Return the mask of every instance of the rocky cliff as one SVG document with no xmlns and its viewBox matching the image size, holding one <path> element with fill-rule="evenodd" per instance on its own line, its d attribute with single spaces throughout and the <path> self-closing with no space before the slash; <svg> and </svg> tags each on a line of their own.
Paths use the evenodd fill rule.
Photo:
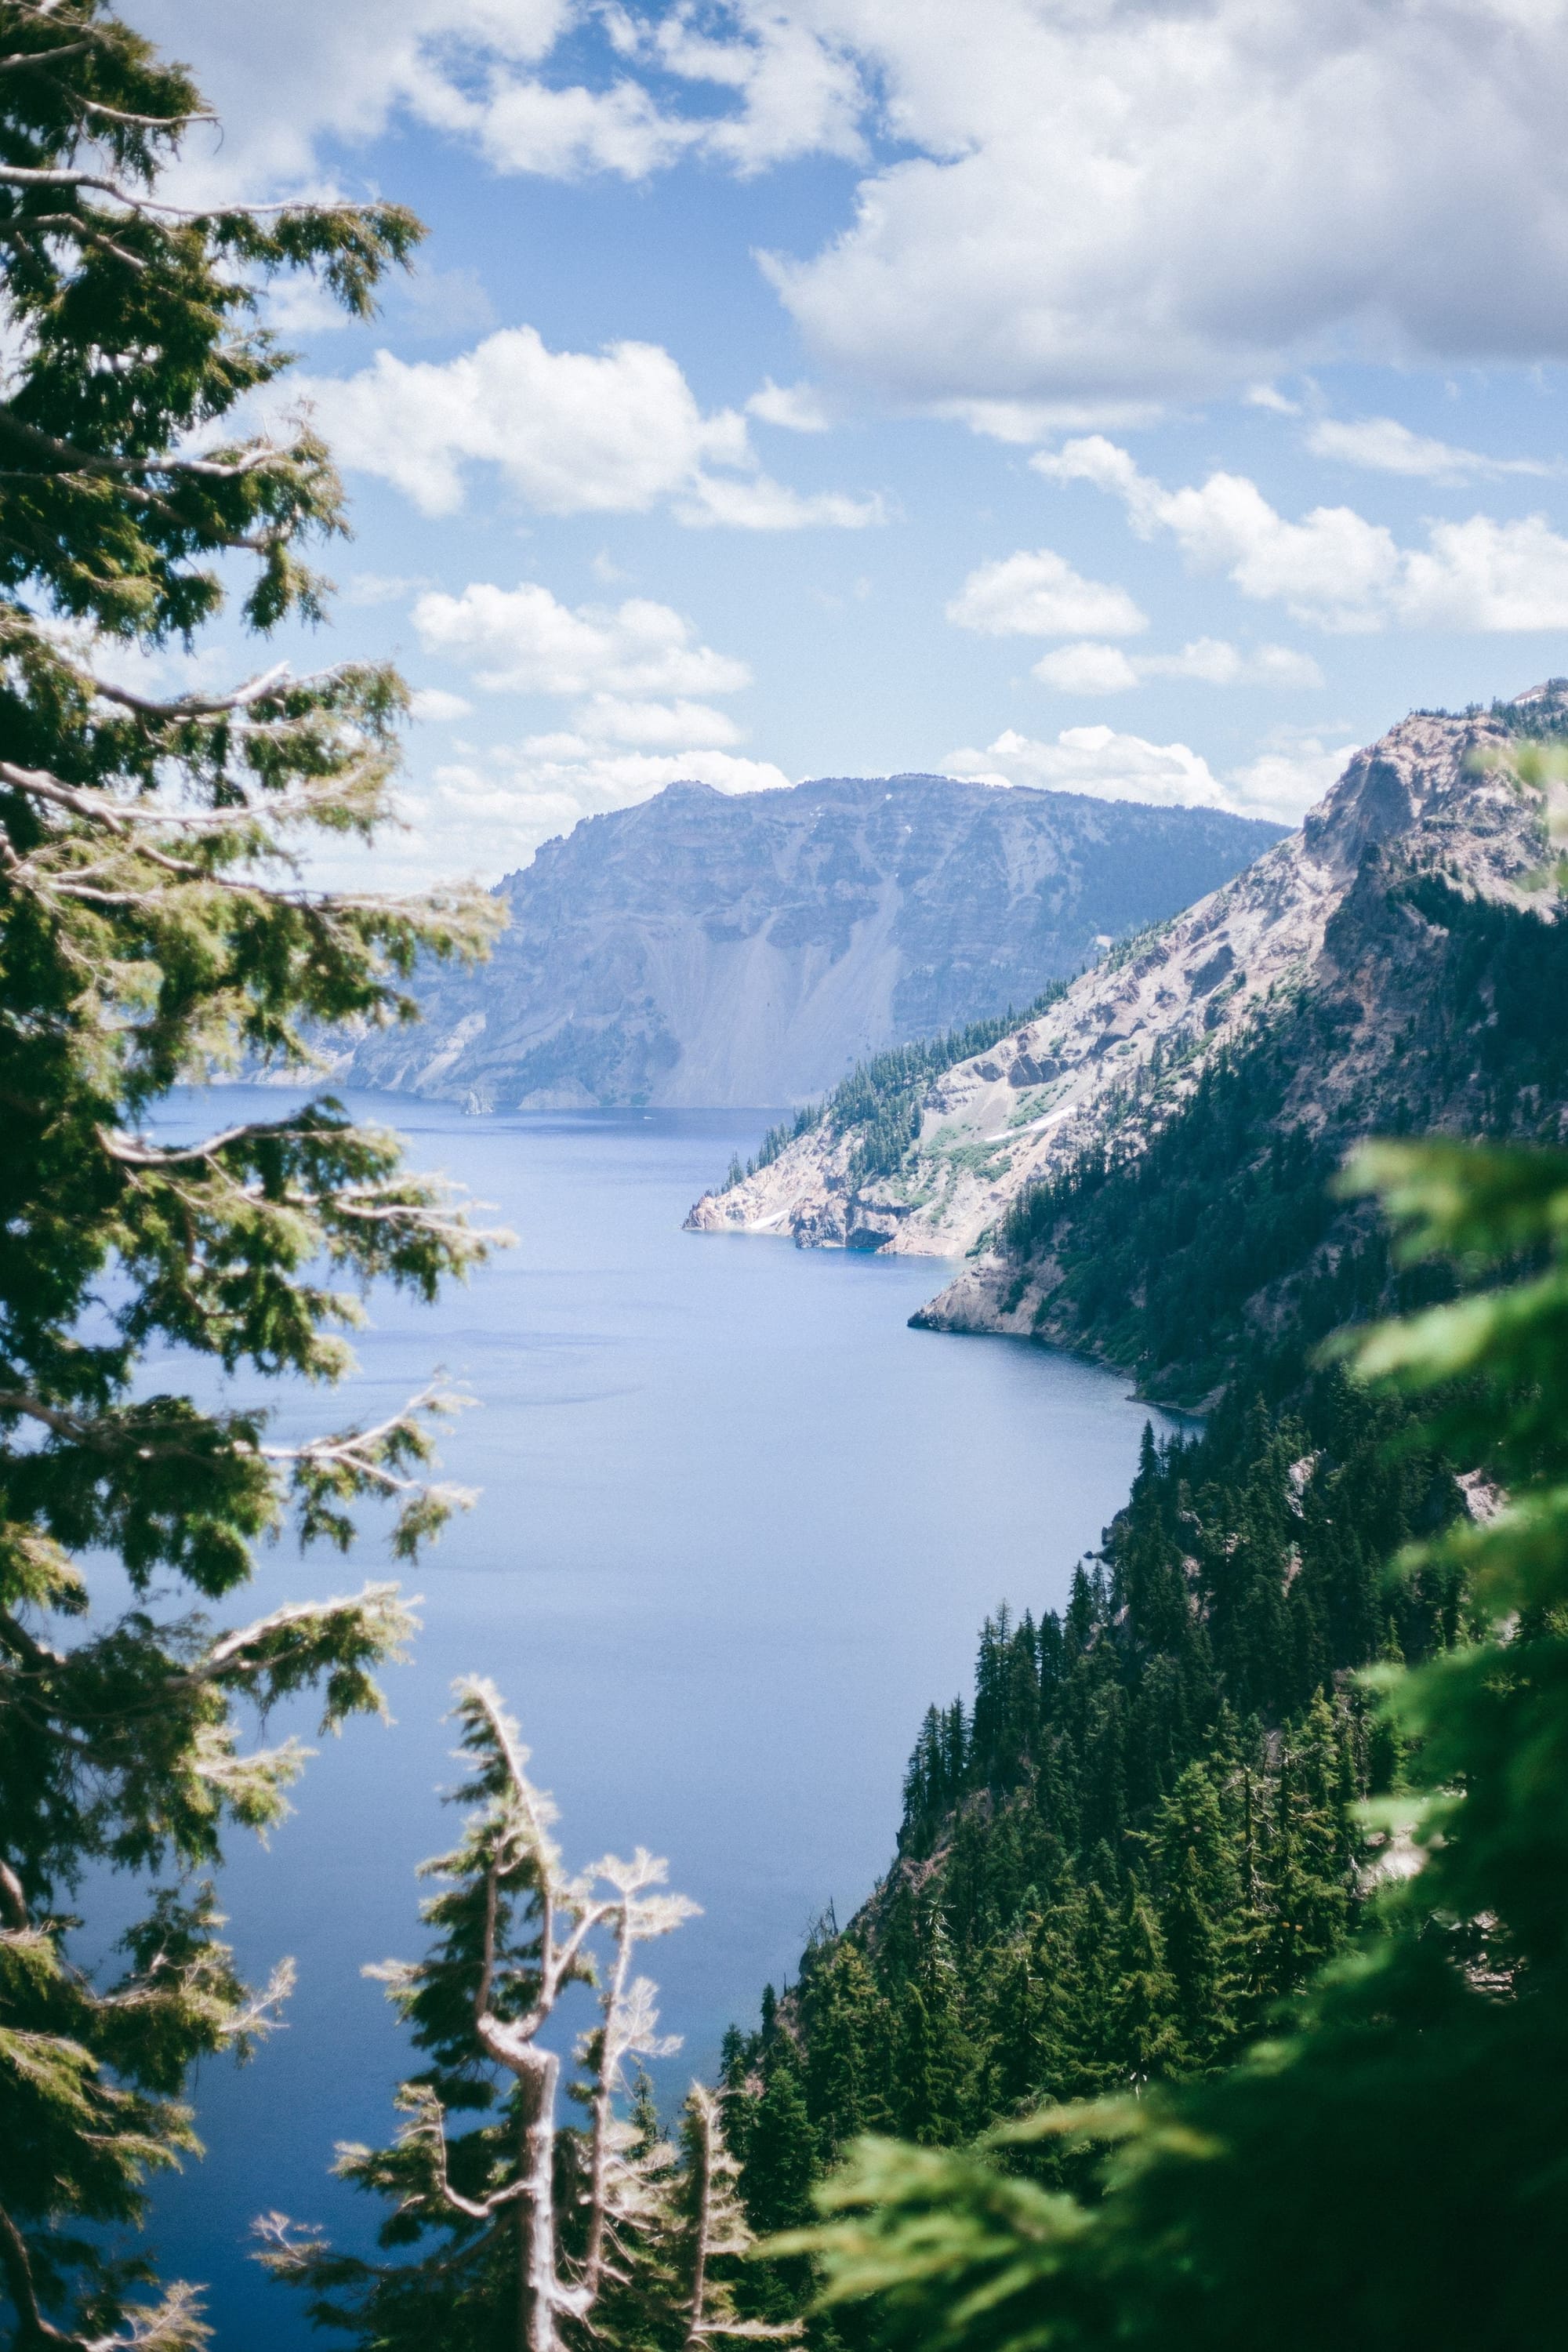
<svg viewBox="0 0 1568 2352">
<path fill-rule="evenodd" d="M 1279 828 L 1205 810 L 1112 804 L 1077 794 L 905 776 L 826 781 L 736 798 L 699 784 L 675 784 L 647 803 L 585 820 L 500 886 L 511 919 L 490 962 L 473 975 L 436 971 L 420 983 L 423 1023 L 364 1038 L 338 1066 L 347 1082 L 458 1100 L 478 1109 L 629 1104 L 705 1106 L 794 1104 L 829 1089 L 858 1056 L 1034 999 L 1049 979 L 1081 969 L 1104 940 L 1173 910 L 1240 869 L 1279 836 Z"/>
<path fill-rule="evenodd" d="M 1460 1132 L 1562 1129 L 1563 927 L 1533 885 L 1546 849 L 1539 809 L 1494 763 L 1521 727 L 1568 728 L 1568 693 L 1556 685 L 1489 714 L 1415 715 L 1356 757 L 1300 830 L 1187 911 L 1110 953 L 1038 1018 L 936 1078 L 912 1110 L 912 1143 L 889 1166 L 869 1171 L 861 1129 L 831 1116 L 746 1181 L 696 1204 L 693 1227 L 791 1234 L 797 1242 L 971 1258 L 919 1320 L 940 1328 L 1002 1331 L 1104 1346 L 1103 1320 L 1072 1307 L 1094 1284 L 1069 1284 L 1072 1189 L 1133 1164 L 1201 1101 L 1213 1113 L 1218 1073 L 1226 1073 L 1229 1138 L 1210 1178 L 1222 1192 L 1242 1180 L 1237 1161 L 1290 1145 L 1305 1197 L 1322 1198 L 1324 1174 L 1353 1134 L 1375 1126 L 1447 1125 Z M 1256 1313 L 1272 1260 L 1237 1307 Z M 1226 1259 L 1227 1237 L 1209 1234 L 1210 1273 Z"/>
</svg>

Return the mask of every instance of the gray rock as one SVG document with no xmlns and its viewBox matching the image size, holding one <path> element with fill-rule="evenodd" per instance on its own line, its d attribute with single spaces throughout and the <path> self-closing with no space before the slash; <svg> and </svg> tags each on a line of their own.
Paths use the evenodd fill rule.
<svg viewBox="0 0 1568 2352">
<path fill-rule="evenodd" d="M 819 1097 L 860 1056 L 1034 999 L 1045 983 L 1093 961 L 1097 941 L 1165 917 L 1247 866 L 1283 829 L 1206 810 L 1113 804 L 1080 795 L 913 776 L 818 781 L 782 791 L 731 797 L 697 783 L 676 784 L 640 805 L 585 820 L 499 886 L 512 919 L 489 964 L 471 975 L 432 970 L 416 982 L 426 1013 L 419 1026 L 364 1036 L 336 1066 L 347 1083 L 425 1095 L 489 1109 L 625 1105 L 781 1106 Z"/>
</svg>

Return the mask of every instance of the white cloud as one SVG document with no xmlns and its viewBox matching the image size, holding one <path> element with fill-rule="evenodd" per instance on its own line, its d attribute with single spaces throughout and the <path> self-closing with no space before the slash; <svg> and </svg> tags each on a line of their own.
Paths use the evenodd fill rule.
<svg viewBox="0 0 1568 2352">
<path fill-rule="evenodd" d="M 669 703 L 645 700 L 637 701 L 599 693 L 576 715 L 576 727 L 586 742 L 632 744 L 647 749 L 672 746 L 683 752 L 731 747 L 742 740 L 742 731 L 731 716 L 708 705 L 686 699 Z"/>
<path fill-rule="evenodd" d="M 1478 515 L 1464 522 L 1431 525 L 1428 550 L 1407 554 L 1397 603 L 1398 617 L 1411 626 L 1495 632 L 1568 629 L 1568 541 L 1552 530 L 1542 516 L 1502 523 Z"/>
<path fill-rule="evenodd" d="M 1271 748 L 1229 773 L 1226 780 L 1232 806 L 1243 814 L 1270 816 L 1294 826 L 1338 778 L 1357 746 L 1350 742 L 1331 746 L 1310 737 L 1285 748 Z"/>
<path fill-rule="evenodd" d="M 136 24 L 194 64 L 226 119 L 226 142 L 195 137 L 189 181 L 248 192 L 321 180 L 320 158 L 412 119 L 466 141 L 499 172 L 642 177 L 688 158 L 713 159 L 743 174 L 807 153 L 858 159 L 872 118 L 895 151 L 862 179 L 852 220 L 813 257 L 773 260 L 773 282 L 824 362 L 903 404 L 1034 404 L 1123 422 L 1131 404 L 1247 384 L 1321 358 L 1538 361 L 1568 352 L 1560 261 L 1568 235 L 1568 173 L 1560 131 L 1568 84 L 1562 0 L 1479 0 L 1396 7 L 1373 0 L 1168 0 L 1113 7 L 1071 0 L 969 0 L 961 18 L 937 0 L 680 0 L 649 11 L 578 0 L 277 0 L 264 8 L 214 7 L 211 0 L 130 0 Z"/>
<path fill-rule="evenodd" d="M 1450 483 L 1471 478 L 1511 475 L 1547 476 L 1562 472 L 1562 466 L 1531 458 L 1497 459 L 1415 433 L 1395 419 L 1383 417 L 1354 421 L 1321 419 L 1310 429 L 1306 445 L 1315 456 L 1368 469 Z"/>
<path fill-rule="evenodd" d="M 1247 404 L 1281 415 L 1295 415 L 1301 414 L 1301 404 L 1284 394 L 1274 384 L 1260 383 L 1248 387 L 1243 396 Z"/>
<path fill-rule="evenodd" d="M 763 530 L 784 530 L 816 525 L 857 530 L 886 521 L 887 510 L 881 498 L 858 499 L 837 492 L 802 494 L 759 473 L 748 476 L 697 475 L 689 494 L 672 509 L 678 520 L 693 527 L 712 524 Z"/>
<path fill-rule="evenodd" d="M 405 814 L 409 829 L 402 843 L 377 854 L 377 875 L 395 859 L 410 880 L 427 879 L 430 872 L 472 871 L 487 881 L 526 862 L 542 841 L 569 831 L 582 817 L 647 800 L 673 782 L 691 780 L 731 794 L 783 788 L 792 781 L 773 764 L 710 749 L 670 753 L 613 750 L 579 736 L 566 733 L 534 737 L 483 763 L 453 763 L 438 767 L 430 782 L 405 795 Z"/>
<path fill-rule="evenodd" d="M 407 596 L 431 584 L 426 577 L 384 574 L 369 572 L 353 573 L 343 593 L 343 603 L 355 607 L 371 607 L 401 602 Z"/>
<path fill-rule="evenodd" d="M 1152 678 L 1187 679 L 1216 686 L 1258 685 L 1289 688 L 1321 688 L 1325 682 L 1319 666 L 1310 656 L 1284 646 L 1266 645 L 1247 652 L 1226 641 L 1205 637 L 1191 642 L 1174 654 L 1130 655 L 1117 646 L 1088 641 L 1053 650 L 1035 665 L 1033 675 L 1046 684 L 1072 693 L 1097 694 L 1127 690 Z"/>
<path fill-rule="evenodd" d="M 642 47 L 652 51 L 663 71 L 713 89 L 731 90 L 742 102 L 735 112 L 709 117 L 690 128 L 705 152 L 728 162 L 743 175 L 810 153 L 826 153 L 858 161 L 867 152 L 859 124 L 868 100 L 861 69 L 851 51 L 852 27 L 829 24 L 830 10 L 777 5 L 779 0 L 732 0 L 727 8 L 700 9 L 692 0 L 681 0 L 644 32 Z M 719 38 L 700 26 L 724 27 Z"/>
<path fill-rule="evenodd" d="M 542 64 L 579 13 L 574 0 L 268 0 L 265 7 L 214 7 L 211 0 L 132 0 L 126 13 L 137 27 L 171 53 L 188 61 L 223 121 L 223 138 L 198 131 L 188 142 L 183 175 L 193 196 L 270 194 L 281 187 L 321 184 L 321 150 L 326 142 L 357 143 L 380 134 L 400 110 L 432 120 L 457 74 L 479 61 L 492 74 Z"/>
<path fill-rule="evenodd" d="M 1081 432 L 1091 425 L 1127 431 L 1152 425 L 1160 417 L 1160 404 L 1148 402 L 1072 402 L 976 397 L 942 400 L 931 404 L 932 415 L 963 425 L 977 435 L 1014 446 L 1034 445 L 1062 433 Z"/>
<path fill-rule="evenodd" d="M 689 621 L 668 605 L 634 597 L 617 605 L 567 607 L 538 583 L 507 589 L 479 582 L 457 595 L 428 592 L 414 606 L 414 623 L 424 651 L 466 669 L 484 693 L 536 695 L 566 706 L 558 722 L 483 752 L 462 744 L 464 757 L 406 788 L 404 813 L 411 831 L 377 852 L 377 865 L 391 880 L 427 878 L 432 871 L 472 870 L 491 877 L 528 858 L 539 843 L 591 814 L 648 797 L 674 780 L 695 780 L 731 793 L 779 788 L 790 781 L 773 763 L 737 754 L 741 726 L 703 697 L 732 695 L 751 683 L 746 665 L 701 643 Z M 425 688 L 416 697 L 416 713 L 441 718 L 468 712 L 461 697 Z"/>
<path fill-rule="evenodd" d="M 1248 763 L 1217 777 L 1203 756 L 1180 741 L 1163 744 L 1101 725 L 1066 729 L 1048 743 L 1007 730 L 984 750 L 960 750 L 944 763 L 954 773 L 994 782 L 1081 793 L 1100 798 L 1162 805 L 1209 806 L 1294 824 L 1340 772 L 1353 745 L 1331 749 L 1310 738 L 1288 749 L 1269 750 Z"/>
<path fill-rule="evenodd" d="M 1325 683 L 1321 667 L 1311 656 L 1287 646 L 1267 644 L 1247 652 L 1226 641 L 1202 637 L 1186 645 L 1176 653 L 1139 657 L 1137 665 L 1141 677 L 1189 679 L 1217 686 L 1257 685 L 1288 688 L 1320 689 Z"/>
<path fill-rule="evenodd" d="M 543 586 L 527 583 L 510 590 L 482 583 L 468 584 L 459 597 L 434 591 L 422 596 L 414 608 L 415 627 L 426 650 L 465 666 L 485 691 L 626 697 L 696 696 L 735 692 L 751 682 L 746 665 L 695 641 L 691 624 L 671 607 L 646 599 L 628 599 L 617 607 L 565 607 Z"/>
<path fill-rule="evenodd" d="M 137 26 L 191 63 L 225 121 L 224 142 L 195 141 L 184 177 L 194 196 L 246 194 L 320 180 L 322 149 L 376 137 L 402 117 L 468 141 L 497 172 L 565 178 L 606 172 L 637 182 L 689 156 L 711 157 L 744 175 L 809 152 L 859 158 L 865 96 L 861 72 L 846 41 L 805 21 L 806 12 L 764 0 L 740 0 L 706 13 L 707 33 L 694 6 L 676 5 L 649 21 L 581 0 L 269 0 L 266 9 L 214 9 L 210 0 L 130 0 Z M 551 71 L 568 38 L 578 81 Z M 687 109 L 668 96 L 670 81 L 689 84 L 697 102 Z M 611 37 L 594 57 L 595 18 Z M 663 95 L 653 95 L 638 75 L 657 78 Z"/>
<path fill-rule="evenodd" d="M 1124 588 L 1083 578 L 1061 555 L 1047 548 L 985 563 L 969 574 L 959 593 L 945 607 L 947 618 L 958 626 L 989 635 L 1073 635 L 1092 632 L 1106 635 L 1132 635 L 1147 627 L 1147 620 Z"/>
<path fill-rule="evenodd" d="M 464 698 L 441 688 L 424 688 L 415 690 L 411 698 L 410 714 L 416 720 L 443 723 L 455 721 L 472 714 L 473 706 Z"/>
<path fill-rule="evenodd" d="M 1098 798 L 1160 804 L 1216 806 L 1227 805 L 1223 789 L 1203 757 L 1180 741 L 1163 745 L 1101 725 L 1066 729 L 1049 744 L 1007 730 L 984 751 L 959 750 L 943 764 L 958 775 L 1088 793 Z"/>
<path fill-rule="evenodd" d="M 371 366 L 348 378 L 297 381 L 294 394 L 309 398 L 342 464 L 386 478 L 431 517 L 455 513 L 465 500 L 465 469 L 473 463 L 494 465 L 526 504 L 545 513 L 643 512 L 669 502 L 683 520 L 771 530 L 821 524 L 854 527 L 881 519 L 879 504 L 831 493 L 800 496 L 758 472 L 744 415 L 731 408 L 703 414 L 674 358 L 658 345 L 623 341 L 599 352 L 552 352 L 532 327 L 503 329 L 452 361 L 408 362 L 382 349 Z"/>
<path fill-rule="evenodd" d="M 887 119 L 903 151 L 861 184 L 854 221 L 809 258 L 774 258 L 773 278 L 822 363 L 902 401 L 1075 401 L 1090 405 L 1205 394 L 1324 359 L 1532 360 L 1568 352 L 1560 258 L 1568 237 L 1568 174 L 1559 130 L 1568 89 L 1568 46 L 1560 0 L 1490 0 L 1394 8 L 1379 0 L 1176 0 L 1118 7 L 1061 0 L 968 0 L 960 26 L 951 8 L 903 0 L 814 0 L 811 22 L 848 33 L 884 91 Z"/>
<path fill-rule="evenodd" d="M 1034 666 L 1033 675 L 1043 683 L 1068 693 L 1095 695 L 1129 690 L 1139 684 L 1139 672 L 1121 647 L 1092 641 L 1079 641 L 1053 650 Z"/>
<path fill-rule="evenodd" d="M 1069 442 L 1057 455 L 1038 454 L 1028 462 L 1045 477 L 1063 482 L 1084 480 L 1122 499 L 1133 529 L 1144 536 L 1169 530 L 1195 568 L 1226 572 L 1245 595 L 1259 601 L 1282 601 L 1298 618 L 1333 631 L 1377 630 L 1393 622 L 1405 626 L 1490 632 L 1568 628 L 1568 542 L 1538 516 L 1500 523 L 1485 517 L 1428 525 L 1426 550 L 1400 550 L 1391 531 L 1345 507 L 1318 507 L 1296 523 L 1280 517 L 1248 478 L 1217 471 L 1201 485 L 1171 491 L 1139 470 L 1130 453 L 1097 436 Z"/>
<path fill-rule="evenodd" d="M 830 422 L 817 388 L 805 382 L 790 386 L 776 385 L 770 377 L 760 390 L 746 402 L 747 412 L 763 422 L 795 432 L 815 434 L 830 430 Z"/>
</svg>

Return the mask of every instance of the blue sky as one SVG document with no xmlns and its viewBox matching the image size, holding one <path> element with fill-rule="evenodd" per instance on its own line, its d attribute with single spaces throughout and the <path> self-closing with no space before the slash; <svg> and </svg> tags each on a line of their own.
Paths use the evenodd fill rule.
<svg viewBox="0 0 1568 2352">
<path fill-rule="evenodd" d="M 338 327 L 312 299 L 287 298 L 279 314 L 350 484 L 356 540 L 331 561 L 343 593 L 331 630 L 304 657 L 395 651 L 420 696 L 405 798 L 410 827 L 384 871 L 500 873 L 575 820 L 690 773 L 735 791 L 818 774 L 924 769 L 1296 817 L 1356 745 L 1415 706 L 1484 700 L 1568 667 L 1568 457 L 1562 365 L 1568 341 L 1568 4 L 1525 0 L 795 0 L 639 8 L 552 0 L 129 0 L 128 16 L 196 69 L 226 119 L 222 144 L 198 131 L 182 170 L 192 191 L 380 193 L 410 202 L 431 226 L 417 272 L 370 329 Z"/>
</svg>

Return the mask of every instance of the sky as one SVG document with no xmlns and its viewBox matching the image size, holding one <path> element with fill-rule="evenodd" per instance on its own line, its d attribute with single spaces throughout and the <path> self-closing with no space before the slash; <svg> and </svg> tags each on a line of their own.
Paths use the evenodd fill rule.
<svg viewBox="0 0 1568 2352">
<path fill-rule="evenodd" d="M 370 325 L 347 325 L 306 285 L 273 296 L 271 319 L 300 360 L 287 399 L 308 402 L 343 467 L 355 537 L 329 558 L 341 592 L 330 628 L 284 650 L 300 665 L 389 654 L 416 689 L 400 835 L 377 863 L 388 879 L 500 876 L 578 820 L 690 776 L 740 793 L 817 776 L 931 772 L 1298 819 L 1345 760 L 1411 709 L 1490 701 L 1568 668 L 1568 0 L 121 0 L 129 20 L 194 67 L 224 126 L 194 131 L 176 176 L 187 196 L 379 195 L 411 204 L 430 228 L 416 266 Z M 223 633 L 194 661 L 204 676 L 261 659 Z"/>
</svg>

